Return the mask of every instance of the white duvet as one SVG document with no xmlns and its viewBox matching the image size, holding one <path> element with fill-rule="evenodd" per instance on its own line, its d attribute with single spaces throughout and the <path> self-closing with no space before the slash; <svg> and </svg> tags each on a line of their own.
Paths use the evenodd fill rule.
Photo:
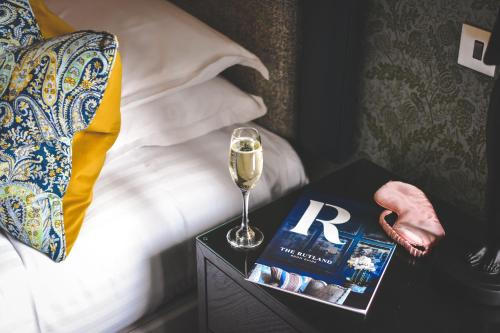
<svg viewBox="0 0 500 333">
<path fill-rule="evenodd" d="M 226 128 L 175 146 L 139 148 L 107 162 L 95 188 L 94 199 L 70 256 L 64 262 L 56 264 L 45 256 L 16 241 L 0 235 L 0 332 L 102 332 L 115 331 L 125 327 L 155 308 L 194 287 L 196 271 L 193 238 L 200 233 L 239 214 L 241 209 L 241 195 L 229 176 L 227 166 L 228 142 L 232 128 Z M 262 135 L 264 154 L 264 172 L 259 184 L 252 192 L 251 207 L 260 206 L 307 182 L 301 162 L 294 151 L 285 140 L 259 127 Z"/>
</svg>

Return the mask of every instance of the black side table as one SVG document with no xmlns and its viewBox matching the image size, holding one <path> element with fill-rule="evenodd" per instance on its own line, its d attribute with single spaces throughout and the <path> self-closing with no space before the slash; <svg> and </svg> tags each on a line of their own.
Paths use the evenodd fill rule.
<svg viewBox="0 0 500 333">
<path fill-rule="evenodd" d="M 196 244 L 197 250 L 199 308 L 199 331 L 217 333 L 232 332 L 405 332 L 500 332 L 500 308 L 490 308 L 476 305 L 463 298 L 459 289 L 452 287 L 436 273 L 431 263 L 432 257 L 417 260 L 409 256 L 402 248 L 398 247 L 366 317 L 351 312 L 254 284 L 244 280 L 255 261 L 295 203 L 303 190 L 299 190 L 251 213 L 251 223 L 259 227 L 265 234 L 264 244 L 257 250 L 245 253 L 234 250 L 227 243 L 225 238 L 226 232 L 241 221 L 236 219 L 213 229 L 197 237 Z M 373 203 L 372 195 L 382 185 L 389 180 L 398 178 L 367 160 L 360 160 L 306 187 L 323 191 L 327 190 L 338 196 Z M 446 203 L 430 198 L 447 233 L 465 234 L 464 230 L 475 222 Z"/>
</svg>

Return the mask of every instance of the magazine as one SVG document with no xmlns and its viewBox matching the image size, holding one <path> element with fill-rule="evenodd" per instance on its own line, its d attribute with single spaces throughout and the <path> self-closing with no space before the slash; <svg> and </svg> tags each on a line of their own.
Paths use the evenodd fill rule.
<svg viewBox="0 0 500 333">
<path fill-rule="evenodd" d="M 371 206 L 351 200 L 347 200 L 309 191 L 303 195 L 283 222 L 279 229 L 252 268 L 247 280 L 331 305 L 366 314 L 387 267 L 395 250 L 396 246 L 386 235 L 378 223 L 378 211 Z"/>
</svg>

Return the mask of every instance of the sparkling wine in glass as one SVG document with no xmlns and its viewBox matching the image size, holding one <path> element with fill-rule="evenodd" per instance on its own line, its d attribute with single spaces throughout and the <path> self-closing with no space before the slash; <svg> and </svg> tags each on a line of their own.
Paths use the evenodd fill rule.
<svg viewBox="0 0 500 333">
<path fill-rule="evenodd" d="M 227 234 L 227 240 L 233 247 L 243 249 L 250 249 L 256 247 L 262 243 L 264 236 L 261 231 L 256 228 L 249 227 L 248 210 L 249 194 L 251 189 L 256 185 L 262 173 L 263 165 L 263 155 L 260 135 L 255 128 L 247 127 L 242 127 L 234 130 L 231 138 L 229 158 L 229 168 L 232 179 L 242 192 L 243 198 L 243 209 L 241 225 L 233 228 Z"/>
</svg>

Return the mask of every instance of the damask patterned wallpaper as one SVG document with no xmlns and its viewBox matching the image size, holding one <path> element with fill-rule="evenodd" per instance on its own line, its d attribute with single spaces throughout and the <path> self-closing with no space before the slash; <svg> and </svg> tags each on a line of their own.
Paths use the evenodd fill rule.
<svg viewBox="0 0 500 333">
<path fill-rule="evenodd" d="M 446 200 L 457 204 L 470 213 L 479 213 L 482 209 L 486 174 L 485 151 L 485 123 L 489 97 L 494 82 L 491 78 L 458 65 L 457 60 L 461 26 L 464 22 L 491 30 L 500 4 L 497 0 L 369 0 L 365 47 L 361 84 L 359 139 L 359 155 L 364 156 L 406 178 L 419 183 L 427 190 Z"/>
</svg>

